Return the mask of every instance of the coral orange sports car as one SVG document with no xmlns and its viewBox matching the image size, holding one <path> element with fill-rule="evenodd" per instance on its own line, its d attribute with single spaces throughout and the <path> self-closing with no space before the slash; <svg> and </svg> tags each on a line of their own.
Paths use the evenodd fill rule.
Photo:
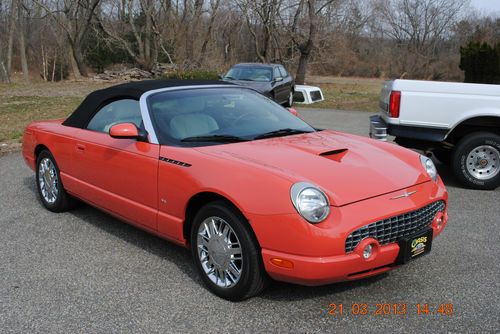
<svg viewBox="0 0 500 334">
<path fill-rule="evenodd" d="M 305 285 L 319 285 L 362 278 L 382 273 L 430 252 L 433 241 L 447 223 L 447 193 L 431 159 L 398 146 L 340 132 L 316 129 L 282 107 L 252 89 L 218 81 L 144 81 L 119 85 L 90 93 L 66 120 L 33 122 L 25 130 L 23 141 L 23 158 L 36 173 L 36 183 L 42 204 L 50 211 L 59 212 L 70 209 L 78 198 L 122 220 L 190 249 L 195 265 L 207 287 L 218 296 L 231 300 L 240 300 L 259 294 L 270 278 Z"/>
</svg>

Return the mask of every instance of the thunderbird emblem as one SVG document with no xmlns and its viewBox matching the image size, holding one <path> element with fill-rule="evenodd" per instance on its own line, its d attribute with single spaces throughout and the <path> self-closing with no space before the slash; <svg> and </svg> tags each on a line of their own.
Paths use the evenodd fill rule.
<svg viewBox="0 0 500 334">
<path fill-rule="evenodd" d="M 417 192 L 418 191 L 413 191 L 411 192 L 406 192 L 401 195 L 394 197 L 390 198 L 390 200 L 395 200 L 397 199 L 409 197 Z"/>
</svg>

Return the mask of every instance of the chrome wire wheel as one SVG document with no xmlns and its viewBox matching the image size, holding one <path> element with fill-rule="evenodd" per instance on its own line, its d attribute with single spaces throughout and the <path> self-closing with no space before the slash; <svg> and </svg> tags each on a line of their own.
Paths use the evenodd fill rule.
<svg viewBox="0 0 500 334">
<path fill-rule="evenodd" d="M 45 202 L 49 204 L 53 204 L 57 199 L 59 191 L 59 182 L 56 169 L 54 163 L 48 158 L 44 158 L 39 162 L 38 173 L 38 180 L 41 194 Z"/>
<path fill-rule="evenodd" d="M 468 154 L 466 162 L 468 172 L 475 178 L 481 180 L 488 180 L 493 178 L 497 176 L 500 171 L 500 153 L 495 147 L 488 145 L 482 145 L 475 148 Z"/>
<path fill-rule="evenodd" d="M 197 242 L 198 258 L 201 264 L 202 269 L 210 280 L 219 287 L 224 288 L 230 288 L 237 284 L 241 277 L 243 265 L 242 248 L 239 240 L 233 229 L 223 218 L 212 216 L 207 218 L 200 224 L 197 234 Z"/>
</svg>

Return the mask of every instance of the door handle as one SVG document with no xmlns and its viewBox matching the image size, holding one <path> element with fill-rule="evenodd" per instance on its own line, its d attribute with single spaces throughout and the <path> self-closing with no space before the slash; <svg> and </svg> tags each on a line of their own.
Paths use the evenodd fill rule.
<svg viewBox="0 0 500 334">
<path fill-rule="evenodd" d="M 81 151 L 84 151 L 85 149 L 85 145 L 81 144 L 76 144 L 76 148 Z"/>
</svg>

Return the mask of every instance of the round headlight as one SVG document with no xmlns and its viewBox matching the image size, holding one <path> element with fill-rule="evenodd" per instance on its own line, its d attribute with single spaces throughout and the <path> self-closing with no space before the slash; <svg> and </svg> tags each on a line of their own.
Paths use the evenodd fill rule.
<svg viewBox="0 0 500 334">
<path fill-rule="evenodd" d="M 291 189 L 291 199 L 294 206 L 299 214 L 310 223 L 318 223 L 324 220 L 328 216 L 330 209 L 328 200 L 325 194 L 317 187 L 311 184 L 305 182 L 301 182 L 293 185 Z"/>
<path fill-rule="evenodd" d="M 428 175 L 436 182 L 438 178 L 438 173 L 436 168 L 432 160 L 429 158 L 425 156 L 421 155 L 420 158 L 422 164 Z"/>
</svg>

